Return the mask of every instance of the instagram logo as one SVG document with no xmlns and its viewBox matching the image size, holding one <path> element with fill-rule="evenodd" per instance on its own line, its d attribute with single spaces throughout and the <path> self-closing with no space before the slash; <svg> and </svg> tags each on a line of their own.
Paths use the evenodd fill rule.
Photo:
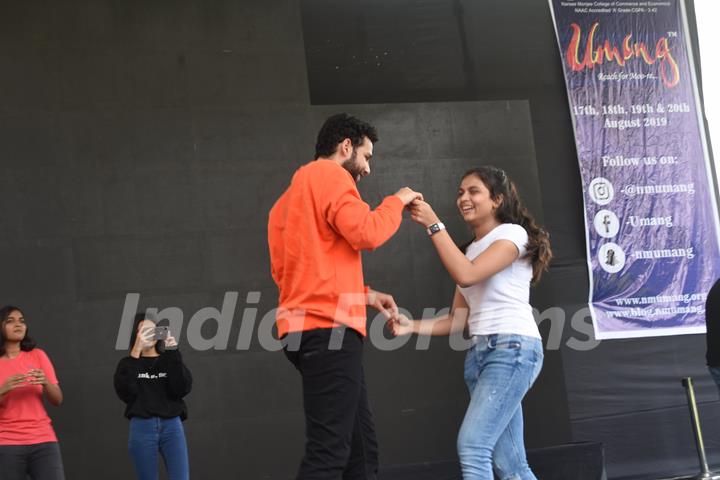
<svg viewBox="0 0 720 480">
<path fill-rule="evenodd" d="M 589 195 L 593 202 L 599 205 L 606 205 L 611 202 L 614 197 L 614 189 L 610 181 L 602 177 L 598 177 L 593 179 L 589 187 Z"/>
</svg>

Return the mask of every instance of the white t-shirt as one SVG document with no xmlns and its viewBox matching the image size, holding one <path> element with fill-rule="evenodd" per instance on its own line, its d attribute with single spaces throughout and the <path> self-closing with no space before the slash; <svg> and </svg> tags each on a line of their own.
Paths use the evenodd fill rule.
<svg viewBox="0 0 720 480">
<path fill-rule="evenodd" d="M 517 246 L 519 253 L 518 258 L 509 266 L 485 280 L 469 287 L 459 289 L 470 309 L 468 322 L 470 335 L 486 335 L 503 333 L 516 334 L 540 338 L 539 331 L 535 322 L 529 300 L 530 283 L 532 278 L 532 267 L 529 259 L 524 258 L 528 236 L 526 230 L 520 225 L 507 223 L 499 225 L 478 241 L 473 242 L 467 249 L 466 257 L 472 261 L 497 240 L 509 240 Z"/>
</svg>

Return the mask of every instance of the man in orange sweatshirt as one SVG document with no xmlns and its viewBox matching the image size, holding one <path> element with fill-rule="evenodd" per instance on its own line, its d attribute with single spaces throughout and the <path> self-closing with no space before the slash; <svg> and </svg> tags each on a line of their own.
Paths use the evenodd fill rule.
<svg viewBox="0 0 720 480">
<path fill-rule="evenodd" d="M 364 480 L 377 478 L 378 458 L 374 425 L 368 402 L 362 363 L 363 344 L 366 333 L 366 304 L 376 308 L 389 319 L 397 318 L 398 309 L 391 295 L 375 291 L 364 285 L 360 251 L 378 248 L 395 233 L 401 224 L 403 208 L 423 195 L 406 187 L 389 196 L 373 211 L 361 198 L 355 183 L 370 173 L 370 163 L 378 136 L 374 127 L 345 113 L 328 117 L 318 134 L 315 159 L 296 170 L 288 188 L 275 203 L 269 214 L 268 233 L 272 275 L 279 290 L 277 321 L 278 332 L 283 339 L 285 354 L 301 374 L 306 425 L 306 444 L 297 480 Z"/>
</svg>

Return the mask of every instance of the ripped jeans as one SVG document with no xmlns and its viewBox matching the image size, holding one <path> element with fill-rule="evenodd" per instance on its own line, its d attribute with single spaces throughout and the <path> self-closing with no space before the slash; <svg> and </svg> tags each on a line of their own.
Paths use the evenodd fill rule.
<svg viewBox="0 0 720 480">
<path fill-rule="evenodd" d="M 470 392 L 471 399 L 458 436 L 458 451 L 464 480 L 493 480 L 493 469 L 500 480 L 537 480 L 528 465 L 524 446 L 521 401 L 539 374 L 543 360 L 542 341 L 537 338 L 513 334 L 474 335 L 473 346 L 466 355 L 464 377 Z"/>
</svg>

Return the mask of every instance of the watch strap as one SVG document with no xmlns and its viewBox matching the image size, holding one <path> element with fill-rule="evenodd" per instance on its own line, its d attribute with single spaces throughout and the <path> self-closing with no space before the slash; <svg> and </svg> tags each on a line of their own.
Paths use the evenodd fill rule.
<svg viewBox="0 0 720 480">
<path fill-rule="evenodd" d="M 431 236 L 445 229 L 445 225 L 440 222 L 438 222 L 428 226 L 427 231 L 428 235 Z"/>
</svg>

